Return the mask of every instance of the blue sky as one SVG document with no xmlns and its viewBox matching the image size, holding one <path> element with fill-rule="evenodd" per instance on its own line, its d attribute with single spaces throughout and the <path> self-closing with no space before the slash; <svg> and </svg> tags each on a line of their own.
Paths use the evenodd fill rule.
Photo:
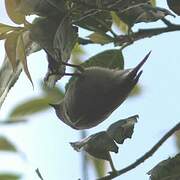
<svg viewBox="0 0 180 180">
<path fill-rule="evenodd" d="M 124 50 L 125 68 L 133 67 L 152 49 L 152 54 L 143 68 L 143 73 L 140 79 L 139 84 L 143 87 L 143 91 L 141 95 L 137 97 L 127 99 L 107 120 L 98 126 L 88 131 L 90 134 L 107 128 L 109 124 L 117 120 L 122 119 L 138 113 L 140 117 L 135 127 L 135 131 L 131 140 L 126 140 L 124 144 L 120 146 L 120 150 L 118 154 L 112 154 L 116 168 L 120 169 L 133 162 L 139 157 L 149 150 L 163 135 L 179 121 L 180 83 L 179 69 L 180 65 L 180 60 L 179 45 L 180 39 L 179 32 L 173 32 L 151 38 L 138 41 Z M 53 110 L 48 111 L 27 118 L 30 120 L 27 124 L 14 126 L 9 128 L 3 127 L 0 128 L 2 134 L 6 134 L 11 140 L 17 144 L 20 150 L 25 154 L 26 158 L 20 158 L 16 156 L 7 154 L 0 155 L 2 162 L 7 165 L 0 168 L 0 170 L 6 170 L 10 169 L 16 171 L 25 172 L 24 180 L 39 180 L 33 170 L 38 167 L 41 171 L 45 179 L 49 179 L 53 180 L 64 179 L 73 180 L 81 177 L 81 164 L 80 153 L 75 152 L 68 143 L 80 139 L 78 131 L 72 129 L 58 120 Z M 23 73 L 16 84 L 10 92 L 0 112 L 2 120 L 5 119 L 12 108 L 19 103 L 26 100 L 39 95 L 41 92 L 39 85 L 45 74 L 47 69 L 47 65 L 44 53 L 40 52 L 31 55 L 28 59 L 28 64 L 33 81 L 35 85 L 34 91 L 31 85 Z M 177 151 L 175 145 L 174 139 L 172 136 L 151 158 L 137 168 L 116 179 L 130 180 L 135 179 L 148 180 L 146 173 L 160 161 L 174 155 Z M 112 48 L 112 46 L 86 46 L 88 52 L 88 56 L 92 55 L 106 48 Z M 2 9 L 0 12 L 0 22 L 11 23 L 4 12 L 4 1 L 0 1 L 0 6 Z M 4 55 L 3 43 L 0 43 L 0 64 L 2 63 Z M 160 22 L 147 25 L 150 27 L 164 25 Z M 175 18 L 170 17 L 169 19 L 180 24 L 180 18 Z M 164 1 L 159 1 L 158 6 L 167 7 Z M 62 85 L 66 82 L 68 78 L 64 78 Z M 90 174 L 93 180 L 94 176 L 92 172 Z M 141 25 L 136 25 L 135 29 L 139 27 Z"/>
</svg>

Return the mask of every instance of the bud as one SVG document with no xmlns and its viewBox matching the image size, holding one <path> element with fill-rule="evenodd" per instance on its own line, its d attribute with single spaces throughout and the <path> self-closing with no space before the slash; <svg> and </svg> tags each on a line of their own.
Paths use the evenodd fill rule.
<svg viewBox="0 0 180 180">
<path fill-rule="evenodd" d="M 67 90 L 64 98 L 61 103 L 56 105 L 52 105 L 55 109 L 57 116 L 65 123 L 75 129 L 86 129 L 91 128 L 97 125 L 106 119 L 116 108 L 122 104 L 127 97 L 138 81 L 143 71 L 138 72 L 142 66 L 148 58 L 150 54 L 150 51 L 145 57 L 135 68 L 123 70 L 118 70 L 99 67 L 91 67 L 85 68 L 83 72 L 72 81 Z"/>
</svg>

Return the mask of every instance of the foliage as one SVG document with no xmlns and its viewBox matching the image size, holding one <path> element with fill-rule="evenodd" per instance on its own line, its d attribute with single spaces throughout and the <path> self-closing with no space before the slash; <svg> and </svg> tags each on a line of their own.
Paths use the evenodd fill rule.
<svg viewBox="0 0 180 180">
<path fill-rule="evenodd" d="M 165 19 L 167 15 L 174 16 L 169 10 L 161 7 L 156 7 L 156 0 L 124 0 L 120 1 L 114 0 L 107 1 L 75 0 L 48 0 L 44 1 L 38 0 L 5 0 L 6 11 L 9 17 L 15 25 L 11 26 L 6 24 L 0 23 L 0 40 L 4 40 L 4 47 L 7 56 L 0 71 L 0 88 L 0 102 L 2 104 L 10 89 L 16 82 L 22 70 L 22 68 L 33 87 L 33 81 L 28 67 L 27 56 L 34 52 L 41 50 L 45 51 L 47 55 L 48 69 L 45 79 L 46 86 L 41 86 L 43 94 L 39 97 L 21 103 L 13 109 L 9 116 L 10 120 L 3 123 L 7 124 L 10 123 L 25 122 L 22 117 L 35 114 L 46 110 L 50 107 L 49 104 L 62 105 L 61 113 L 56 115 L 67 124 L 66 119 L 70 119 L 69 113 L 78 113 L 78 108 L 83 109 L 81 98 L 78 99 L 79 105 L 75 104 L 74 108 L 66 109 L 72 105 L 74 96 L 78 97 L 74 92 L 78 87 L 74 88 L 73 93 L 69 93 L 72 88 L 83 74 L 87 70 L 93 67 L 106 69 L 119 72 L 121 79 L 118 81 L 122 82 L 127 76 L 127 83 L 121 83 L 125 95 L 118 102 L 116 106 L 108 106 L 108 108 L 102 104 L 97 111 L 97 121 L 101 122 L 101 118 L 106 119 L 115 108 L 123 102 L 131 91 L 131 96 L 138 95 L 141 91 L 141 87 L 136 84 L 142 72 L 137 72 L 143 63 L 132 69 L 124 70 L 124 62 L 123 49 L 138 40 L 167 32 L 180 30 L 180 26 L 173 24 Z M 111 175 L 115 177 L 119 175 L 114 167 L 110 154 L 110 152 L 118 153 L 118 148 L 117 144 L 123 144 L 124 140 L 132 136 L 137 117 L 136 115 L 122 120 L 118 121 L 109 126 L 108 130 L 99 132 L 77 142 L 71 143 L 75 150 L 84 150 L 92 156 L 109 161 L 112 169 Z M 151 180 L 162 179 L 173 180 L 179 178 L 178 170 L 180 166 L 176 166 L 179 162 L 179 155 L 164 161 L 159 164 L 149 172 Z M 81 60 L 81 56 L 85 55 L 82 46 L 88 44 L 94 44 L 105 45 L 110 43 L 114 45 L 114 49 L 109 49 L 92 56 L 84 61 Z M 162 20 L 167 27 L 141 30 L 134 32 L 133 25 L 141 22 L 149 23 L 158 21 Z M 0 150 L 18 153 L 17 147 L 5 137 L 0 136 Z M 92 160 L 98 175 L 104 177 L 105 165 L 104 161 Z M 179 0 L 167 0 L 169 8 L 179 16 Z M 62 77 L 67 75 L 72 76 L 67 84 L 64 92 L 56 84 Z M 20 179 L 19 175 L 0 174 L 0 179 L 10 180 Z M 91 32 L 86 38 L 82 38 L 79 33 L 80 27 Z M 104 86 L 105 78 L 100 80 L 101 90 L 100 96 L 108 88 Z M 76 126 L 87 114 L 83 114 L 78 118 L 72 118 Z M 94 88 L 91 84 L 90 78 L 86 85 L 85 89 L 93 91 Z M 76 68 L 72 73 L 66 73 L 66 66 L 72 66 Z M 27 21 L 28 15 L 37 15 L 32 23 Z M 105 98 L 113 97 L 115 91 L 111 91 Z M 120 35 L 116 32 L 114 25 L 120 30 Z M 98 116 L 102 108 L 103 110 L 103 117 Z M 124 84 L 128 84 L 130 88 L 125 88 Z M 98 99 L 97 96 L 93 96 L 92 99 Z M 70 58 L 73 64 L 69 64 Z M 114 84 L 110 84 L 114 90 Z M 167 173 L 166 168 L 171 171 Z M 133 71 L 136 73 L 130 76 Z M 128 81 L 132 78 L 135 81 Z M 78 96 L 82 98 L 82 93 Z M 84 97 L 83 101 L 88 101 Z"/>
</svg>

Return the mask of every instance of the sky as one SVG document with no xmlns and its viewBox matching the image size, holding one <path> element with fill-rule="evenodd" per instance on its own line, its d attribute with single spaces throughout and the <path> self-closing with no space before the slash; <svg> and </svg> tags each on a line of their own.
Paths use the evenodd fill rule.
<svg viewBox="0 0 180 180">
<path fill-rule="evenodd" d="M 179 42 L 180 40 L 179 32 L 174 32 L 138 41 L 124 50 L 123 53 L 125 60 L 125 68 L 133 67 L 152 49 L 152 53 L 143 68 L 143 73 L 139 82 L 143 89 L 142 94 L 137 97 L 129 98 L 105 121 L 96 127 L 87 131 L 90 134 L 106 129 L 112 123 L 116 121 L 130 116 L 136 114 L 140 117 L 136 125 L 132 139 L 126 140 L 124 144 L 120 146 L 119 154 L 112 154 L 116 168 L 120 169 L 132 163 L 146 152 L 172 127 L 179 122 L 180 82 L 179 70 L 180 64 Z M 25 124 L 21 124 L 9 127 L 0 127 L 0 135 L 6 135 L 10 140 L 16 144 L 21 154 L 20 156 L 4 153 L 0 155 L 3 166 L 0 167 L 0 171 L 6 171 L 10 170 L 24 173 L 22 180 L 39 180 L 34 171 L 38 166 L 45 180 L 53 180 L 64 179 L 73 180 L 81 177 L 81 161 L 80 154 L 73 150 L 69 143 L 80 139 L 80 135 L 78 131 L 72 129 L 58 120 L 52 108 L 48 111 L 28 117 L 29 122 Z M 46 58 L 44 52 L 38 52 L 28 57 L 28 63 L 30 72 L 35 86 L 34 91 L 26 76 L 22 73 L 18 81 L 8 95 L 0 111 L 0 120 L 6 119 L 9 113 L 17 104 L 32 98 L 41 94 L 40 83 L 46 74 L 47 68 Z M 161 161 L 175 155 L 177 151 L 173 136 L 167 140 L 155 154 L 145 162 L 133 170 L 117 178 L 118 179 L 130 180 L 135 179 L 148 180 L 149 178 L 146 173 L 157 164 Z M 86 46 L 87 56 L 93 55 L 107 48 L 113 48 L 109 45 L 107 46 Z M 0 22 L 7 23 L 11 23 L 6 14 L 4 8 L 4 1 L 0 1 Z M 0 66 L 3 61 L 4 53 L 3 43 L 1 41 L 0 46 Z M 149 24 L 148 27 L 163 26 L 161 22 Z M 168 17 L 172 21 L 180 24 L 180 18 L 176 18 Z M 166 7 L 165 1 L 159 1 L 157 6 Z M 144 24 L 135 25 L 135 29 L 144 26 Z M 65 84 L 68 80 L 66 76 L 61 84 Z M 95 177 L 91 169 L 90 174 L 92 180 Z M 81 35 L 88 35 L 83 30 Z"/>
</svg>

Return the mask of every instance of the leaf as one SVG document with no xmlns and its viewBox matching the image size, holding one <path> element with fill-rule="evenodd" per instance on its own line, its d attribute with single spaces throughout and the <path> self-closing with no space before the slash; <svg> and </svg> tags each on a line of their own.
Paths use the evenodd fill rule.
<svg viewBox="0 0 180 180">
<path fill-rule="evenodd" d="M 22 14 L 17 11 L 18 4 L 20 3 L 20 0 L 5 0 L 5 4 L 7 13 L 9 17 L 14 23 L 19 24 L 24 24 L 25 22 L 25 15 Z"/>
<path fill-rule="evenodd" d="M 89 39 L 95 43 L 98 43 L 102 45 L 113 42 L 113 38 L 110 36 L 105 34 L 101 34 L 96 32 L 91 34 L 88 36 Z"/>
<path fill-rule="evenodd" d="M 101 33 L 109 31 L 111 27 L 112 23 L 112 18 L 109 12 L 102 12 L 95 11 L 91 13 L 85 13 L 89 11 L 90 10 L 86 8 L 88 7 L 81 7 L 79 13 L 79 14 L 76 18 L 75 24 L 85 29 L 92 31 Z"/>
<path fill-rule="evenodd" d="M 45 93 L 45 97 L 49 97 L 51 99 L 51 103 L 53 101 L 54 102 L 58 102 L 64 97 L 64 93 L 62 89 L 58 87 L 50 88 L 49 88 L 46 86 L 42 84 L 41 87 L 44 93 Z"/>
<path fill-rule="evenodd" d="M 16 55 L 16 50 L 17 44 L 19 33 L 15 32 L 10 34 L 9 35 L 5 41 L 5 45 L 4 43 L 5 47 L 6 53 L 11 63 L 13 70 L 14 72 L 16 69 L 16 65 L 17 67 L 16 62 L 17 64 Z"/>
<path fill-rule="evenodd" d="M 18 180 L 22 177 L 20 175 L 6 174 L 0 174 L 0 179 L 3 180 Z"/>
<path fill-rule="evenodd" d="M 176 156 L 172 158 L 168 158 L 168 159 L 161 162 L 148 172 L 148 175 L 150 175 L 150 179 L 153 180 L 179 180 L 180 178 L 180 154 L 177 154 Z"/>
<path fill-rule="evenodd" d="M 137 84 L 132 90 L 129 95 L 129 97 L 132 97 L 140 95 L 142 91 L 142 87 L 141 86 Z"/>
<path fill-rule="evenodd" d="M 17 66 L 17 71 L 15 72 L 12 71 L 12 68 L 10 63 L 6 55 L 3 61 L 2 65 L 0 69 L 0 103 L 0 107 L 1 107 L 6 97 L 9 92 L 9 91 L 14 85 L 17 81 L 22 71 L 22 66 L 18 59 Z M 27 55 L 31 55 L 30 54 L 38 51 L 39 50 L 40 50 L 39 46 L 34 42 L 29 39 L 29 32 L 25 32 L 27 33 L 24 33 L 24 41 L 26 45 L 26 47 Z"/>
<path fill-rule="evenodd" d="M 124 59 L 122 53 L 122 51 L 117 49 L 112 49 L 110 50 L 106 50 L 93 56 L 87 60 L 83 63 L 82 62 L 81 66 L 86 67 L 96 66 L 108 68 L 113 69 L 123 69 L 124 67 Z"/>
<path fill-rule="evenodd" d="M 155 7 L 156 5 L 156 0 L 150 0 L 150 3 L 153 4 L 151 5 Z"/>
<path fill-rule="evenodd" d="M 16 27 L 15 27 L 1 23 L 0 24 L 0 34 L 8 33 L 6 32 L 12 31 L 16 29 Z"/>
<path fill-rule="evenodd" d="M 73 148 L 77 151 L 80 151 L 82 149 L 94 157 L 101 159 L 108 160 L 108 161 L 110 160 L 109 153 L 110 151 L 113 152 L 117 153 L 118 152 L 118 148 L 117 146 L 111 137 L 104 131 L 97 133 L 90 136 L 80 141 L 76 142 L 74 142 L 70 143 Z"/>
<path fill-rule="evenodd" d="M 21 62 L 23 66 L 24 71 L 31 83 L 34 88 L 33 82 L 31 78 L 31 76 L 28 69 L 26 54 L 25 49 L 23 38 L 21 33 L 18 38 L 17 46 L 16 50 L 16 54 L 17 60 L 18 58 Z"/>
<path fill-rule="evenodd" d="M 112 18 L 114 23 L 117 27 L 117 28 L 121 29 L 119 30 L 125 33 L 129 32 L 128 31 L 128 27 L 127 24 L 124 23 L 116 13 L 117 12 L 111 12 Z"/>
<path fill-rule="evenodd" d="M 99 159 L 94 158 L 90 156 L 89 155 L 89 159 L 90 159 L 95 170 L 98 177 L 103 177 L 106 173 L 106 161 Z"/>
<path fill-rule="evenodd" d="M 72 51 L 71 58 L 71 62 L 74 64 L 81 64 L 82 63 L 81 58 L 84 54 L 85 56 L 85 51 L 82 46 L 77 43 L 76 44 L 73 49 Z"/>
<path fill-rule="evenodd" d="M 50 102 L 51 104 L 51 99 L 48 97 L 44 97 L 40 98 L 32 99 L 23 103 L 22 103 L 14 108 L 11 112 L 9 116 L 11 119 L 12 117 L 12 121 L 16 121 L 17 119 L 18 118 L 33 114 L 38 113 L 47 109 L 50 107 L 49 104 Z"/>
<path fill-rule="evenodd" d="M 124 10 L 120 11 L 117 13 L 118 15 L 121 19 L 124 22 L 130 27 L 134 25 L 135 23 L 146 22 L 146 23 L 150 22 L 154 22 L 163 18 L 168 15 L 174 16 L 171 12 L 164 8 L 154 7 L 151 4 L 147 3 L 142 3 L 137 6 L 128 7 L 127 10 Z"/>
<path fill-rule="evenodd" d="M 131 138 L 132 134 L 133 134 L 134 126 L 137 121 L 138 115 L 134 115 L 134 116 L 129 117 L 125 119 L 121 120 L 118 121 L 109 126 L 107 130 L 108 135 L 113 139 L 119 144 L 123 144 L 125 139 L 130 138 Z"/>
<path fill-rule="evenodd" d="M 61 58 L 62 62 L 67 62 L 70 58 L 72 51 L 74 47 L 77 42 L 78 38 L 78 29 L 77 27 L 72 25 L 71 19 L 68 17 L 64 17 L 58 28 L 54 37 L 54 49 L 59 53 L 60 53 Z"/>
<path fill-rule="evenodd" d="M 17 150 L 15 146 L 13 145 L 15 144 L 13 144 L 6 138 L 2 136 L 0 136 L 0 151 L 6 151 L 17 152 Z"/>
</svg>

